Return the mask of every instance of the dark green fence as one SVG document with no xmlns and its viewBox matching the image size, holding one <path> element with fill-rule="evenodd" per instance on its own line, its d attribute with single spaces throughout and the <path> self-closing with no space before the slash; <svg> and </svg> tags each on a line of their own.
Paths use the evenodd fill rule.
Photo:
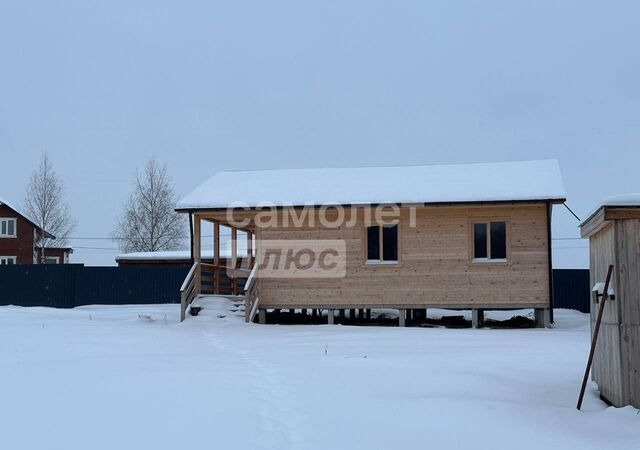
<svg viewBox="0 0 640 450">
<path fill-rule="evenodd" d="M 0 267 L 0 305 L 41 306 L 64 308 L 93 304 L 139 304 L 180 303 L 180 287 L 189 269 L 188 267 L 165 266 L 151 267 L 86 267 L 82 265 L 20 265 Z"/>
<path fill-rule="evenodd" d="M 0 266 L 0 305 L 41 306 L 64 308 L 94 304 L 145 304 L 180 303 L 180 287 L 190 267 L 180 266 L 157 266 L 87 267 L 80 265 L 69 265 L 26 265 Z M 554 307 L 576 309 L 583 312 L 589 312 L 590 291 L 589 282 L 589 271 L 585 269 L 554 269 Z M 203 293 L 212 293 L 212 287 L 205 282 L 203 286 Z M 223 275 L 222 285 L 227 286 L 231 282 Z M 238 280 L 238 287 L 242 287 L 245 280 Z"/>
<path fill-rule="evenodd" d="M 575 309 L 588 314 L 590 310 L 590 278 L 588 269 L 553 269 L 554 308 L 560 308 Z"/>
</svg>

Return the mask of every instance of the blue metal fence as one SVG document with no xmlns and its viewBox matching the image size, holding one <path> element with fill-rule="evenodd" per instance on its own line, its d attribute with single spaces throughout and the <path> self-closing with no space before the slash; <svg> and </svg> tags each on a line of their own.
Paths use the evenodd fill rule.
<svg viewBox="0 0 640 450">
<path fill-rule="evenodd" d="M 0 267 L 0 305 L 41 306 L 64 308 L 93 304 L 135 304 L 180 303 L 180 287 L 188 271 L 188 267 L 165 266 L 151 267 L 86 267 L 82 265 L 17 265 Z"/>
<path fill-rule="evenodd" d="M 41 306 L 64 308 L 94 304 L 135 304 L 180 303 L 180 287 L 189 269 L 184 266 L 134 266 L 112 267 L 86 267 L 82 265 L 71 264 L 69 265 L 12 265 L 0 266 L 0 305 Z M 576 309 L 583 312 L 589 312 L 590 291 L 589 284 L 589 271 L 585 269 L 553 269 L 554 307 Z M 202 289 L 207 293 L 213 289 L 205 282 Z M 222 283 L 224 288 L 229 281 L 225 275 Z M 239 286 L 244 285 L 244 280 L 239 280 Z"/>
<path fill-rule="evenodd" d="M 553 269 L 554 308 L 560 308 L 575 309 L 588 314 L 590 310 L 590 278 L 588 269 Z"/>
</svg>

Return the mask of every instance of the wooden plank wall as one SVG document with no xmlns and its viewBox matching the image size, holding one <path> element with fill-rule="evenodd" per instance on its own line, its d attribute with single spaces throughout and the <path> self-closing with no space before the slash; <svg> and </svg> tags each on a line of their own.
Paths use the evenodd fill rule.
<svg viewBox="0 0 640 450">
<path fill-rule="evenodd" d="M 417 227 L 409 227 L 409 210 L 403 209 L 399 232 L 399 261 L 397 265 L 373 266 L 365 265 L 365 234 L 364 211 L 358 210 L 358 226 L 350 228 L 343 226 L 333 230 L 320 227 L 257 228 L 257 239 L 345 239 L 347 248 L 347 277 L 340 279 L 261 279 L 261 306 L 286 308 L 296 306 L 345 308 L 350 307 L 420 307 L 435 306 L 493 308 L 520 307 L 549 307 L 547 215 L 546 203 L 474 206 L 421 207 L 416 210 Z M 476 219 L 507 220 L 508 263 L 471 263 L 472 240 L 471 224 Z"/>
<path fill-rule="evenodd" d="M 619 288 L 616 292 L 621 325 L 619 330 L 620 334 L 621 373 L 622 387 L 621 397 L 625 404 L 631 404 L 640 409 L 640 220 L 626 220 L 617 220 L 615 223 L 618 242 Z"/>
<path fill-rule="evenodd" d="M 618 309 L 619 303 L 618 294 L 616 300 L 608 302 L 605 306 L 602 322 L 592 368 L 592 378 L 598 385 L 602 395 L 610 401 L 618 404 L 622 400 L 623 382 L 621 375 L 620 330 L 620 317 Z M 590 250 L 590 266 L 591 286 L 605 281 L 608 266 L 613 263 L 615 270 L 611 282 L 617 295 L 619 285 L 618 274 L 618 264 L 616 258 L 616 231 L 614 223 L 610 224 L 591 236 L 589 240 Z M 591 306 L 591 330 L 593 331 L 599 305 L 592 297 Z"/>
</svg>

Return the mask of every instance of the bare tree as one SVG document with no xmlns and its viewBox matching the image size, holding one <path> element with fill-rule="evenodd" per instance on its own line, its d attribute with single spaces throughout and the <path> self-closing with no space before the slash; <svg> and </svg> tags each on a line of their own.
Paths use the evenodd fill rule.
<svg viewBox="0 0 640 450">
<path fill-rule="evenodd" d="M 65 199 L 65 191 L 63 183 L 58 177 L 54 169 L 53 164 L 47 153 L 43 153 L 37 168 L 32 174 L 26 190 L 25 201 L 25 208 L 28 215 L 43 230 L 53 235 L 55 239 L 50 238 L 48 234 L 44 233 L 38 235 L 36 244 L 41 250 L 37 258 L 41 264 L 44 260 L 47 248 L 60 248 L 68 246 L 69 238 L 77 223 L 71 216 L 69 206 Z"/>
<path fill-rule="evenodd" d="M 154 251 L 172 250 L 180 248 L 185 232 L 185 221 L 174 209 L 177 200 L 167 173 L 166 164 L 161 164 L 153 157 L 148 161 L 142 174 L 137 172 L 133 191 L 124 206 L 124 210 L 117 223 L 112 235 L 113 239 L 117 241 L 119 248 L 125 252 Z"/>
</svg>

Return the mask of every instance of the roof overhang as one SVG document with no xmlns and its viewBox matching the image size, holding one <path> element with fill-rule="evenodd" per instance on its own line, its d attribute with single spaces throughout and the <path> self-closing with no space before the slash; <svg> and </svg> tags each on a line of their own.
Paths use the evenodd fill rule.
<svg viewBox="0 0 640 450">
<path fill-rule="evenodd" d="M 588 237 L 604 229 L 611 221 L 629 219 L 640 219 L 640 205 L 602 205 L 597 209 L 585 220 L 579 225 L 581 233 L 581 237 Z"/>
<path fill-rule="evenodd" d="M 401 207 L 442 207 L 465 206 L 516 205 L 542 203 L 561 204 L 565 202 L 567 198 L 561 197 L 560 198 L 538 199 L 533 199 L 474 201 L 446 202 L 440 202 L 404 203 L 398 202 L 376 203 L 347 203 L 325 204 L 281 205 L 258 205 L 240 206 L 234 205 L 214 207 L 179 207 L 175 208 L 175 212 L 182 213 L 221 212 L 231 210 L 260 211 L 269 210 L 295 209 L 329 207 L 342 207 L 346 208 L 357 207 L 374 207 L 386 205 L 397 205 Z"/>
</svg>

